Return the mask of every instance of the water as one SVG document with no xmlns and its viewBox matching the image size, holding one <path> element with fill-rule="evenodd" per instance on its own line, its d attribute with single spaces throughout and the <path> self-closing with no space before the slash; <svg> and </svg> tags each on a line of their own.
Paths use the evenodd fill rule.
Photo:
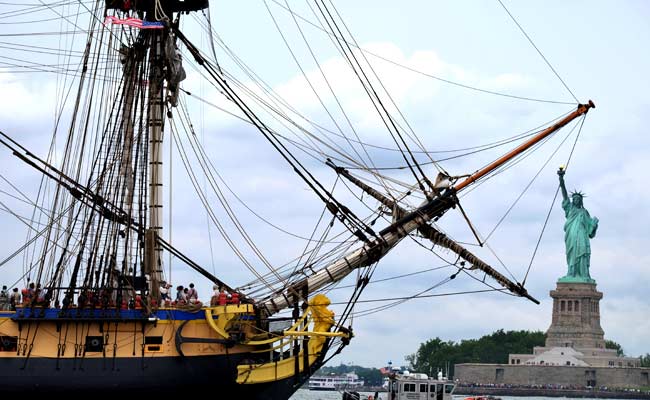
<svg viewBox="0 0 650 400">
<path fill-rule="evenodd" d="M 307 389 L 299 389 L 289 400 L 341 400 L 342 396 L 341 392 L 335 391 L 311 391 Z M 369 394 L 374 396 L 374 393 L 366 392 L 359 392 L 362 394 L 361 399 L 367 399 Z M 387 393 L 380 393 L 379 398 L 383 400 L 386 399 Z"/>
<path fill-rule="evenodd" d="M 341 400 L 342 396 L 338 391 L 311 391 L 307 389 L 299 389 L 289 400 Z M 571 400 L 570 398 L 544 397 L 525 397 L 503 396 L 497 396 L 503 400 L 558 400 L 562 399 Z M 454 395 L 454 400 L 463 400 L 470 395 Z M 374 395 L 374 393 L 366 392 L 361 392 L 363 400 L 367 399 L 369 395 Z M 379 399 L 383 400 L 387 399 L 387 393 L 379 393 Z M 585 400 L 583 397 L 578 400 Z M 601 400 L 607 400 L 605 399 L 598 399 Z"/>
</svg>

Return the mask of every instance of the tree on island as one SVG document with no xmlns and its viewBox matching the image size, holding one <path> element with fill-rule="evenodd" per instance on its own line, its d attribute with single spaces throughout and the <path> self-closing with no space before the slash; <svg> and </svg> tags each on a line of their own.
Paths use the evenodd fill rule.
<svg viewBox="0 0 650 400">
<path fill-rule="evenodd" d="M 446 372 L 448 367 L 450 376 L 454 374 L 454 364 L 461 363 L 507 363 L 509 353 L 520 354 L 532 353 L 533 346 L 543 346 L 545 342 L 545 333 L 540 331 L 510 331 L 498 330 L 492 334 L 483 336 L 479 339 L 469 339 L 456 343 L 452 341 L 444 341 L 439 338 L 431 339 L 421 344 L 417 352 L 406 357 L 413 371 L 435 374 L 439 370 Z"/>
<path fill-rule="evenodd" d="M 614 349 L 617 351 L 617 355 L 622 357 L 626 355 L 621 345 L 611 340 L 606 340 L 605 343 L 605 347 L 608 349 Z"/>
<path fill-rule="evenodd" d="M 450 376 L 454 375 L 454 364 L 465 363 L 495 363 L 504 364 L 508 363 L 508 354 L 532 354 L 534 346 L 545 346 L 546 334 L 540 331 L 510 331 L 498 330 L 493 333 L 477 339 L 462 340 L 458 343 L 451 341 L 444 341 L 439 338 L 431 339 L 421 344 L 417 352 L 406 357 L 412 371 L 435 374 L 439 370 L 446 372 L 448 367 Z M 606 348 L 617 350 L 618 356 L 624 356 L 624 351 L 621 345 L 611 340 L 606 340 Z M 645 364 L 650 367 L 650 354 L 646 354 Z M 642 367 L 644 364 L 644 357 L 641 357 Z"/>
<path fill-rule="evenodd" d="M 431 339 L 420 345 L 417 352 L 404 358 L 410 363 L 409 368 L 414 372 L 423 372 L 435 376 L 439 369 L 446 373 L 448 367 L 450 376 L 454 375 L 454 364 L 461 363 L 508 363 L 508 354 L 531 354 L 534 346 L 544 346 L 546 338 L 545 333 L 540 331 L 510 331 L 498 330 L 493 333 L 480 338 L 463 340 L 458 343 L 451 341 L 444 341 L 438 337 Z M 379 369 L 363 367 L 358 365 L 347 365 L 342 363 L 337 366 L 326 366 L 319 369 L 319 374 L 324 375 L 333 374 L 340 375 L 351 372 L 356 373 L 363 380 L 367 386 L 381 386 L 383 377 Z M 606 348 L 616 350 L 619 356 L 625 356 L 622 346 L 613 340 L 606 340 Z M 640 357 L 642 367 L 650 367 L 650 353 Z"/>
<path fill-rule="evenodd" d="M 650 368 L 650 353 L 646 353 L 645 356 L 642 356 L 640 357 L 641 361 L 641 367 L 643 367 Z"/>
</svg>

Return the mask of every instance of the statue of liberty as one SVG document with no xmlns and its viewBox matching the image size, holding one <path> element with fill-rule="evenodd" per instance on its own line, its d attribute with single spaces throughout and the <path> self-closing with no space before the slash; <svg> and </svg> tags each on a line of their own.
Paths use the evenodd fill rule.
<svg viewBox="0 0 650 400">
<path fill-rule="evenodd" d="M 561 167 L 558 172 L 563 199 L 562 206 L 565 212 L 566 221 L 564 225 L 566 252 L 566 257 L 568 268 L 568 274 L 558 280 L 561 282 L 596 283 L 589 275 L 590 259 L 591 252 L 589 240 L 595 236 L 598 225 L 598 219 L 590 216 L 588 211 L 583 206 L 583 199 L 584 195 L 580 192 L 572 192 L 570 201 L 568 196 L 564 181 L 565 170 Z"/>
</svg>

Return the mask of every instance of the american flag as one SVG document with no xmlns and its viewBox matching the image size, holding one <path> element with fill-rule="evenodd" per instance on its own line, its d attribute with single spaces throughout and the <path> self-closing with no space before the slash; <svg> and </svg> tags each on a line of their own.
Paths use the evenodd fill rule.
<svg viewBox="0 0 650 400">
<path fill-rule="evenodd" d="M 141 29 L 164 29 L 164 24 L 161 22 L 144 21 L 140 19 L 136 18 L 131 18 L 121 19 L 117 17 L 113 16 L 106 16 L 105 24 L 114 23 L 112 24 L 126 25 Z"/>
</svg>

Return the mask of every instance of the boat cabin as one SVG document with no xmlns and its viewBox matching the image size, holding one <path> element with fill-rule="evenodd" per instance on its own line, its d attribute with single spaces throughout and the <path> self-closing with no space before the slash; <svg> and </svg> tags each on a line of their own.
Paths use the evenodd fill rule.
<svg viewBox="0 0 650 400">
<path fill-rule="evenodd" d="M 453 400 L 452 395 L 455 388 L 455 384 L 439 375 L 437 379 L 431 378 L 423 373 L 406 373 L 404 374 L 396 374 L 389 377 L 388 388 L 388 400 Z"/>
</svg>

